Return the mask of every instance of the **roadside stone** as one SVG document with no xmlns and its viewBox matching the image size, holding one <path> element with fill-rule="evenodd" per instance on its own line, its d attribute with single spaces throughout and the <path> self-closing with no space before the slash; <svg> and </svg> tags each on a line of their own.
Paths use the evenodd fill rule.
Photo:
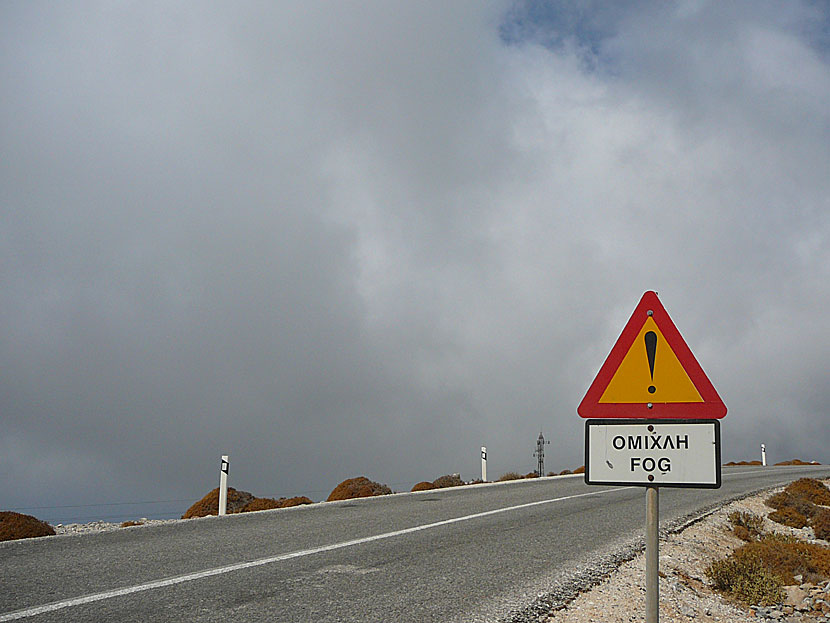
<svg viewBox="0 0 830 623">
<path fill-rule="evenodd" d="M 91 534 L 101 532 L 117 531 L 123 529 L 120 523 L 115 523 L 98 521 L 84 524 L 58 524 L 53 527 L 57 535 L 66 535 Z M 142 526 L 158 525 L 177 522 L 182 520 L 175 519 L 161 520 L 152 520 L 142 518 Z"/>
<path fill-rule="evenodd" d="M 807 592 L 799 586 L 791 585 L 789 586 L 784 586 L 783 589 L 786 595 L 783 602 L 785 605 L 796 606 L 800 606 L 807 596 Z"/>
</svg>

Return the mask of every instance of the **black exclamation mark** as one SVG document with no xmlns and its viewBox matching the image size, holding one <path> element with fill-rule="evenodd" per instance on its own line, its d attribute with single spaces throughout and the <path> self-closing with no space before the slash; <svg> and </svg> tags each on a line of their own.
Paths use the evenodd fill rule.
<svg viewBox="0 0 830 623">
<path fill-rule="evenodd" d="M 646 350 L 650 371 L 651 378 L 653 383 L 654 370 L 657 342 L 657 334 L 653 331 L 648 331 L 644 336 Z M 648 393 L 655 393 L 656 388 L 653 384 L 648 387 Z"/>
</svg>

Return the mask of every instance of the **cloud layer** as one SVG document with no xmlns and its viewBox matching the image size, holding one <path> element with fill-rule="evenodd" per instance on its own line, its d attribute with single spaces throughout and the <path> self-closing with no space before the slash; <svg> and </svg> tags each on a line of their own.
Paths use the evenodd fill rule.
<svg viewBox="0 0 830 623">
<path fill-rule="evenodd" d="M 830 252 L 830 72 L 826 14 L 810 3 L 635 3 L 622 10 L 587 4 L 578 10 L 520 4 L 367 2 L 356 5 L 124 5 L 5 4 L 0 18 L 0 286 L 0 380 L 2 499 L 9 505 L 198 497 L 214 483 L 219 454 L 231 454 L 232 485 L 264 495 L 327 494 L 341 479 L 361 474 L 402 487 L 449 472 L 476 477 L 479 445 L 489 446 L 490 475 L 534 469 L 534 442 L 540 428 L 550 440 L 548 470 L 581 465 L 582 424 L 574 410 L 643 291 L 654 288 L 731 411 L 723 423 L 724 459 L 754 458 L 762 441 L 772 458 L 828 459 Z"/>
</svg>

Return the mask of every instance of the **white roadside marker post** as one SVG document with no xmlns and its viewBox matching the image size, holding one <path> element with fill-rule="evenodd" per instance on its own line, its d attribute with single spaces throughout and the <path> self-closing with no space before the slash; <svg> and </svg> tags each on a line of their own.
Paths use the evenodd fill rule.
<svg viewBox="0 0 830 623">
<path fill-rule="evenodd" d="M 218 514 L 220 516 L 225 515 L 227 510 L 227 491 L 228 487 L 227 483 L 229 467 L 228 455 L 221 456 L 220 475 L 219 499 Z"/>
<path fill-rule="evenodd" d="M 487 482 L 487 473 L 486 468 L 487 454 L 486 447 L 482 446 L 481 449 L 481 479 L 483 482 Z"/>
<path fill-rule="evenodd" d="M 760 444 L 762 461 L 762 466 L 767 466 L 766 455 L 766 451 L 765 444 L 761 443 L 763 444 Z"/>
</svg>

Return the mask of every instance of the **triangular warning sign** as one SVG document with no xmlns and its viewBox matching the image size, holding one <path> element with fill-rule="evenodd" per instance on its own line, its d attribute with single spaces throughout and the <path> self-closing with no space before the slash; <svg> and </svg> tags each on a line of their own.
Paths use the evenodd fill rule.
<svg viewBox="0 0 830 623">
<path fill-rule="evenodd" d="M 644 294 L 577 410 L 582 418 L 679 418 L 716 419 L 725 416 L 727 409 L 654 292 L 649 291 Z"/>
</svg>

